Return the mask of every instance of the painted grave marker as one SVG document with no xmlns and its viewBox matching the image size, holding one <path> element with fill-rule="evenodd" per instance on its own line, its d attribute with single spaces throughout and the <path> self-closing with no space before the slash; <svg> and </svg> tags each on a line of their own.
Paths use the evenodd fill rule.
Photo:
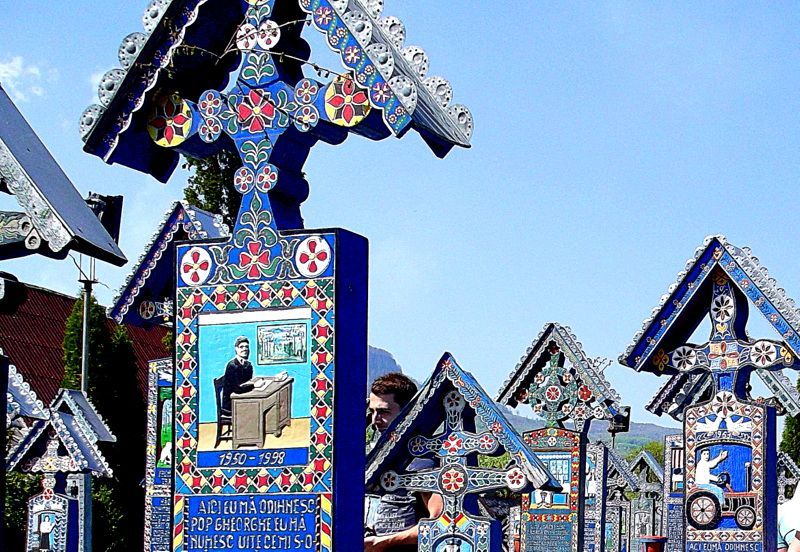
<svg viewBox="0 0 800 552">
<path fill-rule="evenodd" d="M 755 370 L 773 371 L 800 367 L 797 357 L 800 346 L 800 315 L 749 250 L 733 246 L 722 237 L 710 237 L 699 249 L 673 287 L 619 361 L 635 369 L 670 375 L 699 372 L 711 374 L 711 401 L 686 407 L 684 411 L 686 550 L 691 551 L 714 549 L 734 552 L 746 546 L 749 551 L 773 550 L 775 545 L 777 490 L 774 474 L 776 469 L 775 432 L 775 406 L 749 399 L 749 376 Z M 781 341 L 751 338 L 746 331 L 750 303 L 756 308 L 776 331 Z M 712 331 L 706 343 L 697 344 L 685 342 L 701 323 L 703 315 L 708 315 Z"/>
<path fill-rule="evenodd" d="M 667 540 L 665 552 L 684 552 L 684 526 L 685 522 L 684 503 L 685 458 L 682 434 L 665 436 L 664 481 L 664 511 L 662 516 L 661 535 L 666 536 Z"/>
<path fill-rule="evenodd" d="M 643 449 L 629 464 L 630 471 L 638 478 L 639 493 L 634 501 L 631 517 L 631 550 L 640 550 L 642 546 L 640 537 L 655 535 L 661 526 L 664 496 L 663 492 L 664 478 L 664 472 L 662 467 L 649 451 Z"/>
<path fill-rule="evenodd" d="M 545 420 L 546 428 L 525 434 L 526 443 L 546 464 L 562 485 L 561 493 L 539 493 L 523 498 L 521 544 L 526 551 L 577 552 L 584 548 L 585 463 L 588 432 L 592 419 L 607 420 L 611 423 L 610 431 L 627 430 L 630 409 L 619 406 L 619 397 L 602 375 L 604 361 L 587 357 L 569 328 L 550 322 L 544 328 L 503 385 L 498 397 L 499 403 L 515 407 L 520 403 L 529 404 L 536 415 Z M 594 546 L 603 543 L 595 530 L 592 536 Z M 569 422 L 574 429 L 565 428 Z"/>
<path fill-rule="evenodd" d="M 429 61 L 423 49 L 402 46 L 406 30 L 397 18 L 380 18 L 384 2 L 309 0 L 254 0 L 244 3 L 191 0 L 152 0 L 144 18 L 145 32 L 127 36 L 120 51 L 121 68 L 107 72 L 99 88 L 100 104 L 88 107 L 80 123 L 86 150 L 111 163 L 121 163 L 166 181 L 183 153 L 203 158 L 221 149 L 236 150 L 242 163 L 233 181 L 243 200 L 230 238 L 190 242 L 177 246 L 175 309 L 176 356 L 175 383 L 173 550 L 177 552 L 221 547 L 232 550 L 285 549 L 319 552 L 360 549 L 364 446 L 360 435 L 364 428 L 363 400 L 366 372 L 366 239 L 343 230 L 304 231 L 299 207 L 309 193 L 302 165 L 318 140 L 337 145 L 353 132 L 375 140 L 417 129 L 435 153 L 442 157 L 455 145 L 468 146 L 473 121 L 465 106 L 449 105 L 453 90 L 444 78 L 426 76 Z M 332 72 L 310 61 L 304 23 L 319 32 L 342 60 L 345 72 L 323 82 L 303 75 L 304 65 L 329 78 Z M 374 166 L 375 159 L 360 159 L 357 166 Z"/>
<path fill-rule="evenodd" d="M 586 446 L 586 460 L 584 466 L 585 481 L 584 486 L 584 552 L 600 552 L 604 550 L 605 542 L 605 534 L 604 525 L 606 517 L 606 504 L 605 499 L 607 492 L 607 465 L 608 461 L 606 447 L 598 442 Z"/>
<path fill-rule="evenodd" d="M 87 475 L 111 477 L 112 473 L 98 446 L 99 442 L 114 442 L 115 438 L 89 401 L 81 392 L 62 389 L 46 411 L 47 417 L 34 422 L 25 436 L 9 454 L 6 466 L 8 471 L 18 468 L 23 472 L 42 475 L 42 492 L 30 498 L 28 504 L 26 552 L 82 552 L 90 526 L 85 526 L 86 516 L 82 510 L 84 479 Z"/>
<path fill-rule="evenodd" d="M 171 540 L 173 451 L 173 406 L 174 402 L 173 383 L 173 359 L 161 359 L 148 362 L 147 447 L 145 481 L 145 520 L 144 543 L 145 550 L 152 552 L 170 552 L 172 548 Z"/>
<path fill-rule="evenodd" d="M 798 482 L 800 482 L 800 468 L 786 452 L 779 452 L 777 462 L 778 503 L 781 504 L 791 499 L 796 491 Z"/>
<path fill-rule="evenodd" d="M 530 452 L 497 405 L 491 400 L 471 374 L 461 369 L 451 355 L 446 352 L 431 376 L 403 412 L 383 434 L 368 458 L 366 485 L 371 488 L 379 484 L 386 493 L 402 489 L 418 492 L 432 492 L 443 496 L 444 508 L 439 518 L 420 520 L 418 547 L 420 552 L 498 552 L 503 547 L 499 521 L 478 516 L 477 493 L 505 487 L 517 492 L 532 488 L 555 490 L 559 485 L 540 460 Z M 477 455 L 496 456 L 508 452 L 511 464 L 505 469 L 477 467 Z M 439 467 L 404 473 L 412 458 L 430 458 L 438 460 Z M 489 429 L 481 433 L 476 432 L 476 419 Z M 441 425 L 443 430 L 429 438 Z"/>
<path fill-rule="evenodd" d="M 638 492 L 638 481 L 628 467 L 627 463 L 612 448 L 602 445 L 606 448 L 609 464 L 607 475 L 606 515 L 605 526 L 605 551 L 610 552 L 632 552 L 630 536 L 632 506 L 629 494 Z"/>
</svg>

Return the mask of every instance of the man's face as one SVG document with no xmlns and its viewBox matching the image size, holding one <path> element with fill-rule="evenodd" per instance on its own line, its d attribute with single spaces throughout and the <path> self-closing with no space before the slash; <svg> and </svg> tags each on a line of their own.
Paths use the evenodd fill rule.
<svg viewBox="0 0 800 552">
<path fill-rule="evenodd" d="M 710 451 L 708 450 L 703 450 L 701 453 L 701 459 L 706 460 L 708 460 L 710 456 Z"/>
<path fill-rule="evenodd" d="M 385 430 L 397 416 L 400 412 L 401 408 L 394 398 L 394 394 L 385 394 L 377 395 L 370 392 L 369 399 L 369 410 L 371 421 L 371 425 L 380 432 Z"/>
<path fill-rule="evenodd" d="M 235 346 L 235 353 L 237 358 L 241 361 L 247 360 L 249 357 L 249 351 L 250 351 L 248 342 L 242 342 Z"/>
</svg>

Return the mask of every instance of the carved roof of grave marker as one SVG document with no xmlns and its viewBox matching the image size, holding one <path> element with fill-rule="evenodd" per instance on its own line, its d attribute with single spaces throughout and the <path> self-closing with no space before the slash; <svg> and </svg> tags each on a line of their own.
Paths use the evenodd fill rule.
<svg viewBox="0 0 800 552">
<path fill-rule="evenodd" d="M 14 418 L 19 417 L 39 419 L 47 419 L 49 414 L 42 403 L 38 398 L 35 392 L 23 378 L 14 365 L 9 364 L 7 398 L 6 427 L 8 428 Z"/>
<path fill-rule="evenodd" d="M 60 389 L 51 406 L 51 410 L 55 411 L 64 412 L 74 417 L 77 423 L 81 425 L 84 433 L 88 435 L 94 434 L 97 442 L 116 442 L 116 438 L 113 434 L 105 421 L 85 394 L 80 391 L 68 389 Z"/>
<path fill-rule="evenodd" d="M 663 384 L 654 398 L 646 405 L 646 409 L 656 415 L 667 414 L 679 421 L 683 419 L 683 412 L 686 407 L 701 402 L 704 395 L 713 389 L 712 377 L 706 372 L 684 372 L 672 376 Z M 797 416 L 800 412 L 800 393 L 792 382 L 784 373 L 759 369 L 754 371 L 773 394 L 772 400 L 776 401 L 790 416 Z"/>
<path fill-rule="evenodd" d="M 76 416 L 50 409 L 50 417 L 46 420 L 38 420 L 33 424 L 28 433 L 15 449 L 10 452 L 6 462 L 6 470 L 11 471 L 18 466 L 22 471 L 32 473 L 56 472 L 63 473 L 91 473 L 95 475 L 111 477 L 113 472 L 97 445 L 97 435 L 92 433 Z M 53 439 L 58 442 L 58 452 L 51 450 Z"/>
<path fill-rule="evenodd" d="M 780 451 L 777 457 L 777 461 L 778 469 L 782 468 L 789 472 L 794 478 L 800 479 L 800 468 L 797 464 L 786 452 Z"/>
<path fill-rule="evenodd" d="M 611 420 L 626 413 L 626 408 L 619 405 L 620 397 L 603 375 L 603 369 L 608 361 L 604 359 L 590 359 L 585 353 L 582 346 L 569 327 L 554 322 L 546 324 L 501 387 L 496 400 L 500 403 L 514 407 L 518 406 L 520 394 L 527 394 L 537 377 L 547 365 L 550 358 L 548 348 L 550 342 L 554 342 L 565 359 L 565 366 L 573 370 L 579 388 L 584 384 L 591 393 L 591 397 L 596 404 L 595 409 L 599 408 L 599 412 L 593 412 L 590 418 Z M 565 413 L 565 419 L 572 419 L 574 415 Z"/>
<path fill-rule="evenodd" d="M 739 248 L 728 242 L 724 236 L 709 236 L 695 253 L 661 299 L 623 354 L 619 358 L 620 363 L 640 371 L 674 374 L 678 372 L 670 367 L 659 369 L 653 361 L 658 351 L 668 351 L 686 342 L 707 313 L 706 305 L 710 296 L 711 278 L 714 267 L 719 266 L 730 279 L 734 288 L 745 296 L 750 304 L 755 307 L 778 333 L 795 357 L 800 356 L 800 314 L 793 301 L 769 274 L 767 270 L 747 247 Z M 704 308 L 695 308 L 700 300 Z"/>
<path fill-rule="evenodd" d="M 607 478 L 609 491 L 614 487 L 623 489 L 628 491 L 639 492 L 639 486 L 638 479 L 631 471 L 627 462 L 618 454 L 616 450 L 602 442 L 598 443 L 604 446 L 608 453 L 609 466 L 607 474 Z"/>
<path fill-rule="evenodd" d="M 535 488 L 556 489 L 561 486 L 535 454 L 530 451 L 521 437 L 506 418 L 502 410 L 486 393 L 474 377 L 460 367 L 450 353 L 446 352 L 427 381 L 382 436 L 368 456 L 365 480 L 368 487 L 377 484 L 379 476 L 389 469 L 400 469 L 403 459 L 411 459 L 407 447 L 409 440 L 416 435 L 431 436 L 442 422 L 440 414 L 442 398 L 450 391 L 457 390 L 463 397 L 480 422 L 496 437 L 502 447 L 496 453 L 508 452 L 510 456 L 525 473 Z"/>
<path fill-rule="evenodd" d="M 640 490 L 650 492 L 663 493 L 664 470 L 661 465 L 649 451 L 645 450 L 641 450 L 629 463 L 630 471 L 635 474 L 639 473 L 644 475 L 644 477 L 638 477 L 639 481 Z M 647 473 L 651 473 L 658 480 L 654 482 L 646 481 Z"/>
<path fill-rule="evenodd" d="M 228 82 L 230 73 L 239 65 L 240 51 L 229 48 L 244 18 L 248 3 L 211 0 L 152 0 L 143 15 L 144 32 L 135 32 L 125 37 L 119 49 L 119 67 L 106 72 L 99 85 L 98 102 L 85 109 L 80 122 L 80 131 L 86 151 L 99 156 L 109 163 L 120 163 L 166 181 L 177 166 L 178 152 L 158 146 L 147 137 L 146 118 L 140 112 L 162 91 L 179 91 L 183 97 L 193 99 L 206 89 L 222 90 Z M 443 77 L 427 76 L 429 61 L 425 51 L 416 46 L 405 46 L 405 27 L 397 17 L 382 16 L 383 0 L 322 0 L 328 15 L 338 17 L 353 35 L 374 71 L 378 71 L 411 117 L 411 123 L 438 156 L 443 156 L 455 145 L 468 147 L 473 125 L 469 111 L 464 105 L 450 105 L 453 89 Z M 278 62 L 296 64 L 297 58 L 305 58 L 309 48 L 301 36 L 304 25 L 291 23 L 309 19 L 316 30 L 320 30 L 312 13 L 315 5 L 311 0 L 276 0 L 274 13 L 280 12 L 291 20 L 281 23 L 279 44 L 286 55 L 278 56 Z M 343 67 L 349 71 L 346 53 L 341 51 Z M 396 130 L 388 123 L 386 132 Z"/>
<path fill-rule="evenodd" d="M 155 299 L 162 299 L 153 294 L 161 292 L 166 283 L 174 280 L 175 261 L 172 257 L 170 248 L 175 241 L 188 238 L 193 241 L 226 237 L 231 233 L 220 216 L 198 208 L 185 202 L 175 201 L 166 212 L 147 245 L 121 286 L 109 309 L 109 317 L 119 323 L 125 322 L 130 308 L 141 295 L 150 291 Z"/>
<path fill-rule="evenodd" d="M 109 234 L 78 192 L 75 187 L 14 104 L 4 89 L 0 85 L 0 189 L 13 195 L 24 212 L 22 217 L 32 225 L 32 230 L 24 231 L 25 248 L 54 258 L 64 258 L 71 249 L 118 266 L 125 264 L 127 260 L 115 241 Z"/>
</svg>

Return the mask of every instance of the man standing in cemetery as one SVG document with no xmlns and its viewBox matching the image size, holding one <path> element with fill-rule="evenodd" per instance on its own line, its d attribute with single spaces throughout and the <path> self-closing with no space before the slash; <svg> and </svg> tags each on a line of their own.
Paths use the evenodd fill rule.
<svg viewBox="0 0 800 552">
<path fill-rule="evenodd" d="M 430 493 L 409 493 L 403 489 L 395 492 L 378 495 L 368 495 L 366 500 L 367 522 L 364 552 L 412 552 L 417 550 L 418 522 L 423 518 L 438 518 L 443 508 L 442 496 Z M 388 373 L 373 381 L 369 398 L 369 407 L 370 425 L 376 433 L 370 444 L 370 448 L 374 445 L 381 433 L 387 429 L 417 392 L 417 386 L 411 379 L 401 373 Z M 415 459 L 407 466 L 407 471 L 418 471 L 435 467 L 434 461 L 429 459 Z"/>
<path fill-rule="evenodd" d="M 248 338 L 243 335 L 235 339 L 234 348 L 235 354 L 234 358 L 227 363 L 224 374 L 222 404 L 222 411 L 231 412 L 231 393 L 242 393 L 250 390 L 253 386 L 245 384 L 253 378 L 253 366 L 249 359 L 250 347 Z"/>
</svg>

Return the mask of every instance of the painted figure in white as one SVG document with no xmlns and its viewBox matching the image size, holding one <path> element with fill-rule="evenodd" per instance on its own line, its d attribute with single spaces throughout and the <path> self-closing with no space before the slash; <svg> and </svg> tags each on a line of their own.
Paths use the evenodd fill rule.
<svg viewBox="0 0 800 552">
<path fill-rule="evenodd" d="M 696 485 L 706 485 L 718 482 L 718 476 L 711 473 L 711 470 L 715 468 L 728 457 L 728 451 L 723 451 L 713 459 L 710 458 L 710 449 L 703 449 L 700 454 L 700 458 L 697 462 L 695 476 Z"/>
</svg>

